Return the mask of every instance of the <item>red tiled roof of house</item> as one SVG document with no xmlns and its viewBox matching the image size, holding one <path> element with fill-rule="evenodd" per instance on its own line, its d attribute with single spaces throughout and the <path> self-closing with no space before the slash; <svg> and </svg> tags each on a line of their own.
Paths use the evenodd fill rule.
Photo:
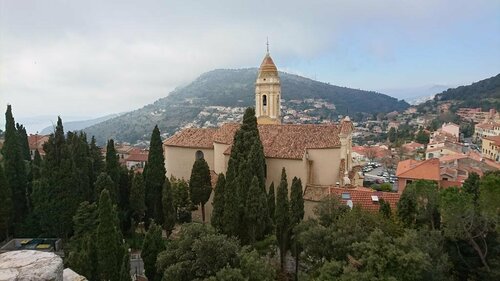
<svg viewBox="0 0 500 281">
<path fill-rule="evenodd" d="M 484 123 L 480 124 L 478 124 L 475 126 L 479 128 L 492 130 L 496 127 L 499 127 L 500 125 L 500 123 Z"/>
<path fill-rule="evenodd" d="M 415 142 L 411 142 L 409 143 L 403 145 L 401 145 L 405 148 L 411 151 L 413 151 L 419 148 L 423 148 L 424 146 L 425 145 Z"/>
<path fill-rule="evenodd" d="M 164 141 L 164 144 L 168 146 L 186 147 L 193 148 L 213 148 L 213 142 L 217 129 L 213 128 L 187 128 L 189 129 L 184 129 L 178 132 L 173 136 Z"/>
<path fill-rule="evenodd" d="M 496 145 L 500 145 L 500 136 L 487 136 L 482 139 L 486 139 L 493 142 Z"/>
<path fill-rule="evenodd" d="M 143 162 L 147 162 L 148 158 L 148 153 L 132 153 L 134 154 L 130 154 L 127 158 L 126 161 Z"/>
<path fill-rule="evenodd" d="M 439 181 L 440 179 L 440 166 L 439 159 L 433 158 L 428 160 L 422 161 L 418 161 L 410 159 L 399 162 L 396 172 L 396 176 L 400 178 L 419 179 L 423 179 Z"/>
<path fill-rule="evenodd" d="M 390 204 L 392 210 L 396 210 L 398 202 L 400 198 L 400 193 L 384 192 L 376 191 L 371 189 L 362 187 L 350 188 L 330 187 L 330 193 L 338 196 L 343 203 L 347 204 L 347 200 L 351 200 L 354 206 L 359 206 L 365 210 L 374 211 L 378 211 L 380 207 L 380 198 L 382 199 Z M 376 196 L 376 198 L 372 198 L 372 196 Z M 378 201 L 372 199 L 377 199 Z"/>
<path fill-rule="evenodd" d="M 28 140 L 29 148 L 32 149 L 41 148 L 45 142 L 47 142 L 49 138 L 49 135 L 45 135 L 31 134 L 28 136 Z"/>
</svg>

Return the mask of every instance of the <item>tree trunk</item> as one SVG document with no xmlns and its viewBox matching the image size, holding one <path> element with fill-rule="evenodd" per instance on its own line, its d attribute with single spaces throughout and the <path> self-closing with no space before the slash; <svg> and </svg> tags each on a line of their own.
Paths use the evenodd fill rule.
<svg viewBox="0 0 500 281">
<path fill-rule="evenodd" d="M 205 224 L 205 212 L 204 205 L 205 204 L 201 203 L 202 220 L 203 224 Z"/>
<path fill-rule="evenodd" d="M 483 253 L 483 252 L 480 247 L 473 238 L 469 235 L 469 241 L 472 246 L 479 256 L 481 260 L 481 261 L 485 267 L 488 272 L 490 272 L 490 268 L 488 264 L 487 263 L 486 258 Z"/>
</svg>

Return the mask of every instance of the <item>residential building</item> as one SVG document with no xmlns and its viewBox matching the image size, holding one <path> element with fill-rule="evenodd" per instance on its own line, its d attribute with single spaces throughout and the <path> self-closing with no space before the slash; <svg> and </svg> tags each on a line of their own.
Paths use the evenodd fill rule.
<svg viewBox="0 0 500 281">
<path fill-rule="evenodd" d="M 491 160 L 496 162 L 500 162 L 500 136 L 488 136 L 482 138 L 482 155 L 483 157 Z"/>
<path fill-rule="evenodd" d="M 28 137 L 28 142 L 30 151 L 30 155 L 33 160 L 34 158 L 36 149 L 39 153 L 42 157 L 45 155 L 45 151 L 43 150 L 43 146 L 49 139 L 49 135 L 30 134 Z"/>
<path fill-rule="evenodd" d="M 402 193 L 407 185 L 417 180 L 430 180 L 439 183 L 441 179 L 440 174 L 440 166 L 439 159 L 434 158 L 423 161 L 419 161 L 411 159 L 400 161 L 398 164 L 396 172 L 396 176 L 398 179 L 398 193 Z"/>
<path fill-rule="evenodd" d="M 490 137 L 499 136 L 500 134 L 500 122 L 489 122 L 487 123 L 476 124 L 475 126 L 474 137 L 474 141 L 480 143 L 483 137 Z"/>
</svg>

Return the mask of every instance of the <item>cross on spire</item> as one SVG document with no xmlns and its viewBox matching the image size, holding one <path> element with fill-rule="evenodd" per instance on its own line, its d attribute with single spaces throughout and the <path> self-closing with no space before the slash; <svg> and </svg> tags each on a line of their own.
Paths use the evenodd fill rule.
<svg viewBox="0 0 500 281">
<path fill-rule="evenodd" d="M 267 36 L 266 38 L 266 42 L 267 50 L 267 54 L 269 54 L 269 41 Z"/>
</svg>

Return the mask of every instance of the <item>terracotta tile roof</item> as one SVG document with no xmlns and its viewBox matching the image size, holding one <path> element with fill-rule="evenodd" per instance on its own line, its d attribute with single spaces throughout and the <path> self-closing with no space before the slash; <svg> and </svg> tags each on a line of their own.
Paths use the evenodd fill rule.
<svg viewBox="0 0 500 281">
<path fill-rule="evenodd" d="M 329 187 L 330 194 L 338 196 L 343 203 L 347 204 L 347 200 L 351 200 L 354 206 L 359 206 L 365 210 L 374 211 L 378 211 L 380 207 L 379 201 L 373 200 L 374 199 L 382 199 L 390 204 L 392 210 L 395 211 L 397 207 L 397 203 L 400 198 L 400 193 L 390 192 L 383 192 L 377 191 L 367 188 L 361 187 L 351 188 Z M 373 198 L 372 196 L 377 196 Z"/>
<path fill-rule="evenodd" d="M 405 148 L 411 151 L 413 151 L 419 148 L 424 148 L 424 145 L 416 142 L 411 141 L 413 142 L 411 142 L 403 145 L 401 145 Z"/>
<path fill-rule="evenodd" d="M 187 128 L 189 129 L 184 129 L 178 132 L 173 136 L 164 141 L 164 145 L 171 146 L 181 147 L 198 148 L 213 148 L 214 136 L 218 130 L 214 128 Z"/>
<path fill-rule="evenodd" d="M 214 140 L 213 141 L 217 143 L 228 144 L 232 144 L 234 139 L 234 136 L 236 132 L 240 127 L 240 123 L 225 123 L 219 128 L 214 136 Z"/>
<path fill-rule="evenodd" d="M 448 162 L 456 160 L 465 158 L 469 158 L 469 156 L 465 154 L 448 154 L 450 155 L 445 155 L 441 157 L 439 157 L 440 162 Z"/>
<path fill-rule="evenodd" d="M 49 135 L 45 135 L 31 134 L 28 136 L 28 140 L 29 148 L 31 149 L 42 148 L 44 143 L 48 141 L 49 137 Z"/>
<path fill-rule="evenodd" d="M 134 154 L 130 154 L 127 158 L 126 161 L 143 162 L 147 162 L 148 158 L 148 153 L 132 153 Z"/>
<path fill-rule="evenodd" d="M 486 139 L 490 141 L 494 142 L 495 145 L 500 145 L 500 136 L 487 136 L 482 139 Z"/>
<path fill-rule="evenodd" d="M 294 159 L 302 159 L 307 149 L 318 149 L 340 147 L 340 140 L 338 134 L 338 126 L 330 124 L 326 125 L 301 124 L 269 125 L 259 125 L 259 133 L 264 149 L 264 153 L 267 158 Z M 230 147 L 225 151 L 225 155 L 230 153 Z"/>
<path fill-rule="evenodd" d="M 396 175 L 398 178 L 419 179 L 423 179 L 439 181 L 440 179 L 440 166 L 439 159 L 433 158 L 428 160 L 422 161 L 417 161 L 412 159 L 401 161 L 399 163 L 396 171 Z"/>
<path fill-rule="evenodd" d="M 492 130 L 496 127 L 499 127 L 500 125 L 500 123 L 484 123 L 480 124 L 478 124 L 475 126 L 479 128 Z"/>
</svg>

